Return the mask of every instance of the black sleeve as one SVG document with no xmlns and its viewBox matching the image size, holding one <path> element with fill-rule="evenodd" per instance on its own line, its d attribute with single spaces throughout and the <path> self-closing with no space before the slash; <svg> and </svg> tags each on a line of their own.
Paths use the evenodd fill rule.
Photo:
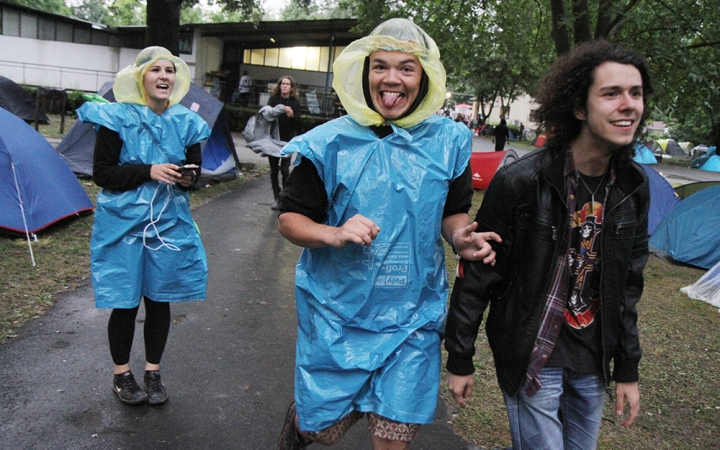
<svg viewBox="0 0 720 450">
<path fill-rule="evenodd" d="M 146 182 L 151 180 L 150 173 L 151 164 L 119 165 L 120 155 L 123 143 L 118 133 L 107 128 L 101 126 L 97 133 L 93 159 L 93 179 L 98 186 L 111 190 L 125 191 L 134 189 Z"/>
<path fill-rule="evenodd" d="M 186 164 L 194 164 L 200 167 L 202 164 L 201 143 L 197 143 L 192 145 L 186 149 Z M 200 178 L 201 172 L 201 168 L 193 170 L 193 183 L 189 187 L 185 187 L 179 184 L 175 184 L 177 188 L 183 191 L 189 191 L 198 189 L 197 182 Z"/>
<path fill-rule="evenodd" d="M 290 212 L 299 213 L 318 223 L 324 223 L 327 219 L 327 212 L 328 202 L 324 184 L 321 179 L 314 164 L 308 158 L 302 158 L 299 165 L 293 169 L 288 178 L 285 186 L 282 190 L 279 197 L 279 214 Z"/>
<path fill-rule="evenodd" d="M 472 171 L 469 163 L 464 172 L 451 183 L 447 197 L 443 213 L 443 218 L 451 216 L 460 213 L 468 213 L 472 204 L 474 192 L 472 185 Z"/>
<path fill-rule="evenodd" d="M 294 129 L 295 135 L 299 135 L 301 130 L 301 120 L 302 108 L 300 103 L 297 98 L 293 98 L 290 105 L 293 111 L 294 116 L 291 120 L 293 121 L 294 125 Z"/>
<path fill-rule="evenodd" d="M 98 186 L 111 190 L 124 191 L 135 189 L 144 183 L 152 180 L 150 174 L 151 164 L 137 164 L 119 165 L 120 155 L 123 146 L 123 142 L 118 133 L 107 128 L 101 126 L 97 133 L 93 159 L 93 179 Z M 186 151 L 186 163 L 201 166 L 202 161 L 201 154 L 201 144 L 197 143 L 189 147 Z M 195 179 L 199 179 L 200 169 L 195 170 Z M 182 190 L 190 190 L 178 184 L 175 186 Z"/>
</svg>

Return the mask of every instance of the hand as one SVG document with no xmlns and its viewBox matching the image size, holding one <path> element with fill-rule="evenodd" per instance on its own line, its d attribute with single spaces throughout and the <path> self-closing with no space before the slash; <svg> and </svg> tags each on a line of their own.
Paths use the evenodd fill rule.
<svg viewBox="0 0 720 450">
<path fill-rule="evenodd" d="M 623 383 L 616 382 L 616 401 L 615 408 L 617 417 L 622 417 L 624 414 L 624 405 L 626 401 L 630 408 L 629 414 L 628 418 L 621 423 L 622 427 L 627 427 L 631 426 L 637 417 L 640 409 L 640 398 L 638 384 L 637 382 Z"/>
<path fill-rule="evenodd" d="M 336 248 L 343 248 L 352 243 L 361 245 L 370 246 L 372 242 L 378 235 L 380 228 L 371 220 L 357 213 L 347 221 L 340 227 L 336 228 L 331 240 L 330 245 Z"/>
<path fill-rule="evenodd" d="M 194 176 L 195 170 L 191 170 L 187 171 L 188 170 L 180 172 L 181 176 L 181 179 L 177 183 L 184 187 L 188 188 L 193 184 L 194 180 Z"/>
<path fill-rule="evenodd" d="M 471 397 L 474 380 L 473 375 L 461 376 L 448 373 L 446 378 L 448 387 L 454 400 L 462 407 L 466 406 L 467 400 Z"/>
<path fill-rule="evenodd" d="M 284 106 L 284 109 L 287 116 L 291 118 L 294 117 L 294 112 L 290 106 Z"/>
<path fill-rule="evenodd" d="M 495 265 L 496 252 L 492 248 L 489 241 L 502 242 L 501 238 L 497 233 L 491 232 L 475 232 L 478 225 L 476 221 L 469 225 L 458 230 L 452 235 L 452 243 L 455 250 L 463 259 L 470 261 L 477 261 L 481 260 L 486 264 Z"/>
<path fill-rule="evenodd" d="M 178 171 L 179 166 L 172 164 L 152 164 L 150 172 L 151 179 L 167 184 L 172 185 L 182 181 L 183 177 L 182 173 Z M 185 175 L 192 176 L 189 173 Z"/>
</svg>

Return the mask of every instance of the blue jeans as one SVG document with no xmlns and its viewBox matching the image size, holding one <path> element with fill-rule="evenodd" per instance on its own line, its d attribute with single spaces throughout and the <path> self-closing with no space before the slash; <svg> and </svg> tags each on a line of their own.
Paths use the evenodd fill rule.
<svg viewBox="0 0 720 450">
<path fill-rule="evenodd" d="M 543 368 L 540 373 L 541 389 L 532 396 L 526 396 L 524 384 L 516 396 L 512 397 L 503 393 L 507 411 L 514 450 L 565 449 L 591 450 L 596 448 L 605 397 L 605 389 L 603 377 L 599 374 L 576 373 L 568 369 L 556 368 Z"/>
</svg>

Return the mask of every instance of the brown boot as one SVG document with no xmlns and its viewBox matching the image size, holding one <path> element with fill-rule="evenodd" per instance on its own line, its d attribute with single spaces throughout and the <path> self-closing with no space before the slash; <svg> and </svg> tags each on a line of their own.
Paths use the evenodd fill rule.
<svg viewBox="0 0 720 450">
<path fill-rule="evenodd" d="M 308 441 L 300 434 L 296 424 L 296 415 L 295 402 L 293 399 L 288 408 L 282 430 L 278 441 L 277 450 L 299 450 L 308 446 L 312 443 Z"/>
</svg>

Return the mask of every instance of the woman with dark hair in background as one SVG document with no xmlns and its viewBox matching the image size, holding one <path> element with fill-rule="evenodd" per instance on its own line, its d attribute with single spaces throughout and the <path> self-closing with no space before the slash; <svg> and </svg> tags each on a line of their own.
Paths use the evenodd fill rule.
<svg viewBox="0 0 720 450">
<path fill-rule="evenodd" d="M 298 98 L 297 85 L 295 81 L 291 76 L 287 75 L 280 78 L 271 91 L 272 94 L 268 101 L 267 105 L 273 107 L 280 104 L 284 105 L 284 113 L 278 117 L 280 140 L 287 142 L 299 134 L 300 129 L 301 106 Z M 278 197 L 281 190 L 281 186 L 278 176 L 278 171 L 282 178 L 282 188 L 284 188 L 289 173 L 289 169 L 291 161 L 291 156 L 283 157 L 268 156 L 271 171 L 270 175 L 274 198 L 274 202 L 271 208 L 275 210 L 278 209 Z"/>
</svg>

